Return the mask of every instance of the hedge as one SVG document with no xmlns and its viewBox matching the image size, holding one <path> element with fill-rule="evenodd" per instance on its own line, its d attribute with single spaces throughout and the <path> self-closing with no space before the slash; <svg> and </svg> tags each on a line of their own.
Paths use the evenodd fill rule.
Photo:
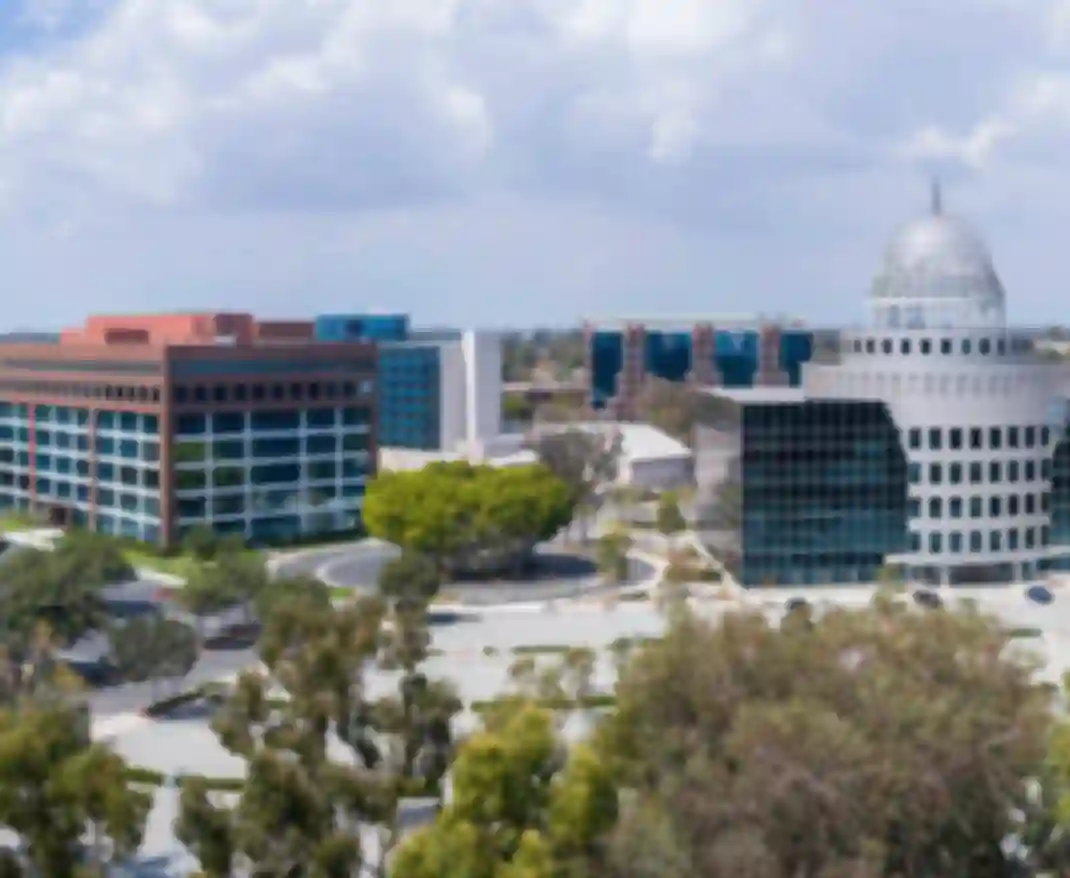
<svg viewBox="0 0 1070 878">
<path fill-rule="evenodd" d="M 1040 638 L 1043 636 L 1042 630 L 1034 627 L 1017 627 L 1006 629 L 1004 632 L 1007 637 L 1013 639 Z"/>
</svg>

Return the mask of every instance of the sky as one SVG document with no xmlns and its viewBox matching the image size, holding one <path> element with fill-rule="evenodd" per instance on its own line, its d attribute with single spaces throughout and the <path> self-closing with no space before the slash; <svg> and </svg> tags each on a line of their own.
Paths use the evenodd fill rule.
<svg viewBox="0 0 1070 878">
<path fill-rule="evenodd" d="M 373 310 L 409 311 L 417 324 L 510 327 L 571 324 L 585 318 L 766 314 L 841 325 L 863 322 L 867 292 L 894 227 L 927 209 L 929 179 L 942 178 L 946 210 L 966 216 L 990 243 L 1015 323 L 1066 322 L 1070 232 L 1070 0 L 343 0 L 3 0 L 0 20 L 0 328 L 51 328 L 79 323 L 86 314 L 226 308 L 275 317 Z"/>
</svg>

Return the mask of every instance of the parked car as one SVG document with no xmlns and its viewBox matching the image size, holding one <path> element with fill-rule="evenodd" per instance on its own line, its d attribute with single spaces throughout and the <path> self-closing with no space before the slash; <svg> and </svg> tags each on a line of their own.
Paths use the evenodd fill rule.
<svg viewBox="0 0 1070 878">
<path fill-rule="evenodd" d="M 940 596 L 936 592 L 926 589 L 918 589 L 913 594 L 913 598 L 916 604 L 927 609 L 937 609 L 942 608 L 943 602 Z"/>
<path fill-rule="evenodd" d="M 1054 595 L 1048 587 L 1040 584 L 1033 584 L 1026 589 L 1026 595 L 1027 599 L 1037 604 L 1044 605 L 1051 604 L 1054 600 Z"/>
</svg>

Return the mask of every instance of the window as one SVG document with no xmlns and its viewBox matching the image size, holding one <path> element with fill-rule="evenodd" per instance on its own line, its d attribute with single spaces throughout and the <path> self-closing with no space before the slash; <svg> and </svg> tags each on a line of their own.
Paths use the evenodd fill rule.
<svg viewBox="0 0 1070 878">
<path fill-rule="evenodd" d="M 893 350 L 893 345 L 891 340 L 886 339 L 882 341 L 882 352 L 886 355 L 892 354 Z"/>
<path fill-rule="evenodd" d="M 958 519 L 962 517 L 962 509 L 963 511 L 962 500 L 960 497 L 952 497 L 949 501 L 949 514 L 951 518 Z"/>
<path fill-rule="evenodd" d="M 1050 539 L 1050 532 L 1048 526 L 1042 526 L 1040 530 L 1040 543 L 1042 547 L 1049 545 Z"/>
<path fill-rule="evenodd" d="M 900 353 L 904 355 L 909 355 L 911 352 L 911 344 L 909 339 L 902 339 L 900 343 Z"/>
<path fill-rule="evenodd" d="M 966 355 L 970 355 L 972 352 L 972 345 L 970 339 L 966 339 L 962 341 L 962 354 Z"/>
<path fill-rule="evenodd" d="M 1017 516 L 1019 513 L 1019 499 L 1018 495 L 1010 495 L 1007 499 L 1007 512 L 1008 516 Z"/>
<path fill-rule="evenodd" d="M 997 552 L 1002 550 L 1002 533 L 997 530 L 989 532 L 989 547 L 990 551 Z"/>
<path fill-rule="evenodd" d="M 949 482 L 952 484 L 960 484 L 962 481 L 963 473 L 962 468 L 962 464 L 956 462 L 949 465 Z"/>
<path fill-rule="evenodd" d="M 200 403 L 206 403 L 208 396 L 206 388 L 201 386 L 194 387 L 193 397 L 195 402 Z"/>
<path fill-rule="evenodd" d="M 1009 551 L 1017 550 L 1019 545 L 1019 533 L 1017 529 L 1012 528 L 1007 531 L 1007 544 Z"/>
<path fill-rule="evenodd" d="M 971 552 L 981 552 L 983 547 L 983 540 L 981 531 L 975 531 L 970 531 L 969 543 Z"/>
<path fill-rule="evenodd" d="M 921 547 L 921 535 L 916 532 L 911 532 L 910 537 L 911 551 L 916 552 L 920 551 Z"/>
<path fill-rule="evenodd" d="M 931 463 L 929 466 L 929 482 L 932 484 L 937 485 L 942 483 L 942 465 L 938 463 Z"/>
<path fill-rule="evenodd" d="M 979 428 L 970 428 L 970 448 L 973 450 L 981 450 L 983 447 L 983 431 Z"/>
<path fill-rule="evenodd" d="M 942 549 L 942 535 L 938 532 L 934 532 L 929 534 L 929 550 L 933 553 L 939 553 Z"/>
<path fill-rule="evenodd" d="M 1030 527 L 1025 530 L 1025 549 L 1031 549 L 1036 547 L 1036 528 Z"/>
<path fill-rule="evenodd" d="M 928 517 L 932 519 L 940 519 L 942 516 L 942 502 L 940 497 L 932 497 L 928 503 Z"/>
<path fill-rule="evenodd" d="M 930 339 L 922 339 L 920 342 L 920 350 L 923 355 L 927 355 L 931 354 L 932 348 L 932 343 Z"/>
<path fill-rule="evenodd" d="M 911 428 L 908 435 L 909 447 L 915 450 L 921 448 L 921 430 L 918 428 Z"/>
<path fill-rule="evenodd" d="M 1045 447 L 1050 443 L 1050 427 L 1045 426 L 1041 428 L 1041 445 Z"/>
<path fill-rule="evenodd" d="M 963 432 L 961 428 L 951 428 L 949 432 L 949 448 L 953 450 L 960 450 L 963 445 Z"/>
<path fill-rule="evenodd" d="M 1026 448 L 1033 448 L 1036 443 L 1036 432 L 1035 427 L 1029 426 L 1024 429 L 1024 444 Z"/>
<path fill-rule="evenodd" d="M 216 402 L 224 402 L 227 398 L 227 389 L 225 385 L 215 385 L 213 388 L 213 400 Z"/>
<path fill-rule="evenodd" d="M 1007 480 L 1012 483 L 1019 481 L 1020 471 L 1020 465 L 1018 461 L 1010 461 L 1007 465 Z"/>
<path fill-rule="evenodd" d="M 989 431 L 989 447 L 994 450 L 999 450 L 1002 445 L 1002 431 L 997 427 L 992 427 Z"/>
<path fill-rule="evenodd" d="M 942 430 L 939 428 L 930 428 L 929 433 L 929 446 L 931 450 L 941 450 L 942 446 Z"/>
<path fill-rule="evenodd" d="M 875 354 L 875 343 L 873 339 L 867 339 L 865 343 L 865 349 L 867 354 Z"/>
<path fill-rule="evenodd" d="M 1048 481 L 1051 477 L 1051 469 L 1052 461 L 1049 459 L 1041 462 L 1041 478 Z"/>
<path fill-rule="evenodd" d="M 949 550 L 953 553 L 961 553 L 963 546 L 963 538 L 961 532 L 951 532 L 949 535 Z"/>
<path fill-rule="evenodd" d="M 982 355 L 989 355 L 991 351 L 991 344 L 990 340 L 986 338 L 987 339 L 981 339 L 978 346 L 979 352 Z"/>
<path fill-rule="evenodd" d="M 946 339 L 942 339 L 940 344 L 941 354 L 946 355 L 950 355 L 952 352 L 952 343 L 950 339 L 944 338 Z"/>
<path fill-rule="evenodd" d="M 971 518 L 978 519 L 983 516 L 983 505 L 981 497 L 970 497 L 969 512 Z"/>
<path fill-rule="evenodd" d="M 1007 434 L 1007 444 L 1009 448 L 1019 448 L 1019 427 L 1008 427 Z"/>
<path fill-rule="evenodd" d="M 969 466 L 969 480 L 971 484 L 980 484 L 983 480 L 983 472 L 981 462 L 971 462 Z"/>
<path fill-rule="evenodd" d="M 908 510 L 911 518 L 916 518 L 920 516 L 921 512 L 921 502 L 919 498 L 915 497 L 910 497 L 908 503 Z"/>
<path fill-rule="evenodd" d="M 995 518 L 1000 517 L 1002 504 L 1001 498 L 997 496 L 993 496 L 989 498 L 989 516 Z"/>
<path fill-rule="evenodd" d="M 1026 460 L 1024 467 L 1024 480 L 1028 482 L 1036 479 L 1036 470 L 1035 461 L 1031 460 Z"/>
<path fill-rule="evenodd" d="M 1034 494 L 1026 494 L 1024 497 L 1024 513 L 1027 515 L 1031 515 L 1036 513 L 1036 498 Z"/>
<path fill-rule="evenodd" d="M 1006 352 L 1006 343 L 1004 339 L 998 339 L 997 342 L 997 355 L 1004 355 Z"/>
<path fill-rule="evenodd" d="M 1048 492 L 1041 495 L 1041 512 L 1046 514 L 1050 512 L 1051 496 Z"/>
<path fill-rule="evenodd" d="M 989 470 L 988 474 L 990 483 L 998 483 L 1002 481 L 1002 466 L 1000 462 L 996 461 L 989 462 Z"/>
</svg>

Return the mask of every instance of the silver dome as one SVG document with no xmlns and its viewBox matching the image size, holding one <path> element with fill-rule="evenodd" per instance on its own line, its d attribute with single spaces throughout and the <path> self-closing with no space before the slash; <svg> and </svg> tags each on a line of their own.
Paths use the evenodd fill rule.
<svg viewBox="0 0 1070 878">
<path fill-rule="evenodd" d="M 1004 290 L 995 271 L 991 255 L 984 241 L 964 220 L 942 213 L 939 189 L 934 187 L 932 212 L 901 227 L 893 236 L 886 250 L 883 267 L 873 286 L 873 297 L 880 299 L 923 300 L 944 299 L 971 300 L 991 306 L 1003 307 Z"/>
</svg>

